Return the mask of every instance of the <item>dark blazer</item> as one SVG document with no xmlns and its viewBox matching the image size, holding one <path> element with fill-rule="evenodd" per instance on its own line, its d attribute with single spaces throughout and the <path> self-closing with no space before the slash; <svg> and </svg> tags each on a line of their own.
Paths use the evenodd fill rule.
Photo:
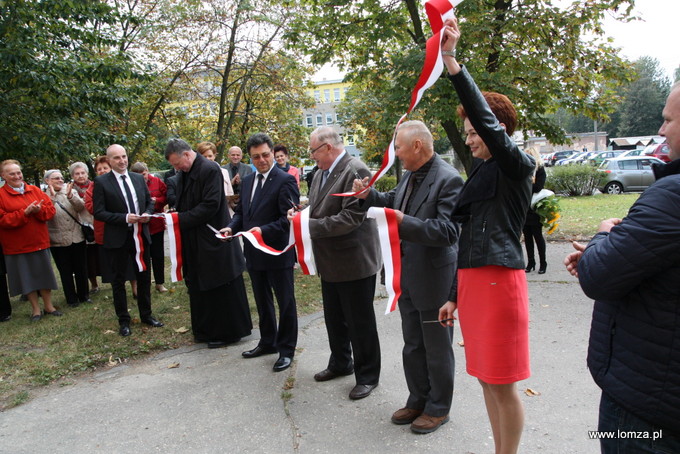
<svg viewBox="0 0 680 454">
<path fill-rule="evenodd" d="M 319 170 L 314 178 L 309 193 L 310 218 L 309 225 L 316 265 L 321 278 L 328 282 L 345 282 L 367 278 L 377 273 L 381 266 L 380 247 L 375 221 L 366 217 L 366 213 L 359 207 L 359 199 L 352 197 L 340 197 L 331 195 L 335 193 L 351 192 L 353 181 L 358 174 L 362 179 L 371 174 L 362 162 L 346 153 L 341 159 L 327 179 L 323 187 L 320 188 L 323 170 Z"/>
<path fill-rule="evenodd" d="M 226 284 L 242 274 L 244 267 L 243 255 L 238 241 L 224 242 L 215 237 L 215 233 L 206 225 L 209 224 L 218 230 L 229 225 L 230 218 L 224 193 L 224 181 L 220 167 L 197 153 L 196 158 L 189 172 L 178 172 L 176 184 L 176 203 L 182 240 L 182 252 L 184 264 L 184 273 L 187 284 L 201 291 L 207 291 Z"/>
<path fill-rule="evenodd" d="M 289 243 L 289 222 L 287 218 L 287 212 L 292 206 L 291 201 L 299 204 L 299 191 L 294 177 L 273 165 L 260 194 L 260 201 L 256 207 L 251 207 L 251 193 L 256 180 L 257 173 L 252 173 L 243 179 L 241 197 L 229 226 L 233 233 L 249 230 L 254 227 L 260 227 L 262 231 L 262 236 L 265 243 L 273 248 L 281 250 Z M 247 241 L 243 243 L 248 269 L 260 270 L 288 268 L 293 266 L 295 261 L 295 254 L 293 249 L 279 256 L 274 256 L 258 251 Z"/>
<path fill-rule="evenodd" d="M 107 224 L 104 231 L 104 248 L 118 248 L 123 246 L 130 230 L 127 221 L 128 210 L 124 194 L 116 179 L 118 174 L 113 171 L 106 174 L 96 177 L 93 195 L 94 218 Z M 145 213 L 152 214 L 154 209 L 148 188 L 141 174 L 127 172 L 137 197 L 141 214 Z M 148 223 L 142 223 L 144 237 L 150 242 Z"/>
<path fill-rule="evenodd" d="M 403 259 L 401 279 L 402 286 L 408 290 L 414 305 L 418 310 L 438 309 L 445 301 L 455 299 L 451 294 L 457 267 L 457 245 L 460 228 L 451 218 L 458 195 L 463 185 L 463 180 L 457 170 L 435 155 L 431 168 L 416 192 L 412 194 L 408 212 L 406 212 L 399 229 Z M 397 187 L 390 192 L 381 193 L 372 188 L 362 206 L 364 210 L 373 205 L 399 209 L 403 202 L 411 172 L 406 172 Z"/>
<path fill-rule="evenodd" d="M 242 162 L 238 163 L 238 169 L 237 173 L 241 178 L 241 183 L 237 185 L 232 185 L 234 190 L 235 194 L 240 194 L 243 182 L 246 176 L 254 173 L 250 165 Z M 233 179 L 232 171 L 231 170 L 232 166 L 231 162 L 221 167 L 229 171 L 229 176 Z"/>
</svg>

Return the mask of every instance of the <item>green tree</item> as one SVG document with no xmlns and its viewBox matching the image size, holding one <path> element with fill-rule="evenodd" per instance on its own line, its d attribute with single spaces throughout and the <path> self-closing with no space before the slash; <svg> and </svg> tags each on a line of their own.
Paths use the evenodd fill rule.
<svg viewBox="0 0 680 454">
<path fill-rule="evenodd" d="M 602 37 L 601 20 L 605 14 L 614 14 L 626 21 L 634 0 L 575 1 L 563 9 L 541 0 L 465 0 L 456 9 L 463 35 L 458 51 L 459 59 L 465 65 L 482 89 L 498 91 L 508 95 L 518 107 L 522 129 L 546 135 L 553 143 L 566 141 L 564 131 L 549 114 L 562 107 L 572 112 L 580 112 L 591 118 L 606 118 L 615 100 L 615 87 L 629 77 L 629 66 Z M 418 2 L 414 0 L 370 0 L 333 2 L 332 6 L 323 1 L 302 1 L 309 9 L 310 17 L 296 24 L 289 36 L 317 64 L 334 61 L 349 72 L 349 80 L 365 90 L 376 89 L 370 94 L 362 92 L 352 100 L 352 105 L 359 109 L 364 99 L 375 97 L 380 108 L 371 116 L 347 115 L 355 129 L 384 133 L 383 125 L 394 124 L 407 107 L 410 94 L 422 66 L 424 45 L 429 34 Z M 427 92 L 418 108 L 427 122 L 440 124 L 467 170 L 473 162 L 470 153 L 464 143 L 460 122 L 455 116 L 456 95 L 449 83 L 440 82 Z M 392 133 L 371 141 L 383 143 L 385 149 Z"/>
<path fill-rule="evenodd" d="M 136 84 L 129 81 L 142 78 L 128 54 L 120 49 L 118 39 L 103 31 L 118 19 L 116 12 L 105 1 L 33 0 L 0 1 L 0 103 L 3 107 L 0 111 L 0 158 L 19 158 L 27 169 L 34 169 L 34 173 L 47 167 L 59 167 L 76 160 L 87 160 L 111 141 L 111 129 L 119 123 L 125 108 L 133 103 L 138 93 Z"/>
<path fill-rule="evenodd" d="M 618 109 L 620 117 L 618 127 L 613 132 L 617 137 L 655 135 L 663 121 L 662 113 L 670 88 L 670 80 L 666 77 L 657 60 L 651 57 L 643 56 L 634 63 L 635 69 L 635 79 L 622 90 L 622 102 Z"/>
</svg>

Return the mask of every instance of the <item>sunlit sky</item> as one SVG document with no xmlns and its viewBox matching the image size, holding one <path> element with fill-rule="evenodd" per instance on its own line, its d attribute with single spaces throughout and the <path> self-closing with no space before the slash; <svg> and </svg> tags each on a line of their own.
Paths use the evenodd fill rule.
<svg viewBox="0 0 680 454">
<path fill-rule="evenodd" d="M 676 29 L 680 26 L 680 0 L 636 0 L 633 14 L 643 19 L 626 23 L 618 22 L 609 17 L 604 21 L 604 29 L 607 36 L 611 36 L 614 40 L 613 45 L 619 48 L 622 56 L 632 61 L 642 56 L 650 56 L 657 59 L 668 77 L 672 80 L 675 69 L 680 66 L 680 40 Z M 338 79 L 343 75 L 334 67 L 326 65 L 315 74 L 312 79 L 316 81 Z"/>
</svg>

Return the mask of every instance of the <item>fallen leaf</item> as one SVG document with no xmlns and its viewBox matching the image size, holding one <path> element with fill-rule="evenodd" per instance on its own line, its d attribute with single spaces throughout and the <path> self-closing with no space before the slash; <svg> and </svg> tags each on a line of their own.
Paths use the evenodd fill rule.
<svg viewBox="0 0 680 454">
<path fill-rule="evenodd" d="M 544 305 L 540 305 L 545 308 L 550 307 L 550 306 L 546 304 L 542 304 Z"/>
<path fill-rule="evenodd" d="M 175 368 L 179 368 L 180 364 L 181 363 L 173 363 L 169 365 L 166 367 L 169 369 Z"/>
<path fill-rule="evenodd" d="M 539 396 L 541 395 L 541 393 L 530 388 L 528 388 L 525 390 L 525 394 L 530 397 Z"/>
<path fill-rule="evenodd" d="M 174 330 L 176 333 L 183 334 L 188 332 L 189 330 L 189 329 L 183 326 Z"/>
<path fill-rule="evenodd" d="M 115 331 L 111 330 L 107 330 L 103 333 L 106 334 L 115 334 Z"/>
<path fill-rule="evenodd" d="M 113 359 L 112 354 L 109 358 L 108 363 L 109 366 L 115 366 L 119 364 L 120 363 Z"/>
<path fill-rule="evenodd" d="M 179 310 L 180 308 L 180 306 L 174 306 L 173 309 L 175 310 Z"/>
</svg>

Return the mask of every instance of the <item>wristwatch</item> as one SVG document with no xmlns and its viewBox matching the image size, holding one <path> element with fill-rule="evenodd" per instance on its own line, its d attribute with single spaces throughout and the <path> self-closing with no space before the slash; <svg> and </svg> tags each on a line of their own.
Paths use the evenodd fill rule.
<svg viewBox="0 0 680 454">
<path fill-rule="evenodd" d="M 450 56 L 455 58 L 456 57 L 456 53 L 455 48 L 454 50 L 448 51 L 442 51 L 441 54 L 443 56 Z"/>
</svg>

